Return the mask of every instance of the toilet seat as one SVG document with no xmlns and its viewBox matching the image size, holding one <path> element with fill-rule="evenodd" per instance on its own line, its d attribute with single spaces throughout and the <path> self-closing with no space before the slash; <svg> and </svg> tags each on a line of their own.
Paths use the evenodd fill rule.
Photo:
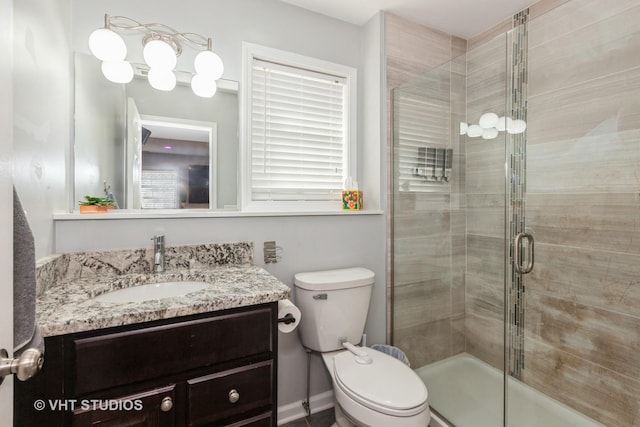
<svg viewBox="0 0 640 427">
<path fill-rule="evenodd" d="M 341 352 L 334 356 L 333 361 L 334 376 L 336 385 L 350 398 L 364 406 L 375 411 L 389 415 L 404 417 L 416 415 L 426 410 L 428 393 L 425 385 L 415 372 L 398 360 L 386 354 L 370 348 L 365 348 L 374 362 L 370 364 L 362 364 L 357 361 L 355 355 L 348 351 Z"/>
</svg>

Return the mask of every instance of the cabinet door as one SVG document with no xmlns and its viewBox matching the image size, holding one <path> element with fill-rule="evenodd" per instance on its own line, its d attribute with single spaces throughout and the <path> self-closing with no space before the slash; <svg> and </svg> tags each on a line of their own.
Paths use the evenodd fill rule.
<svg viewBox="0 0 640 427">
<path fill-rule="evenodd" d="M 170 386 L 109 400 L 89 399 L 81 400 L 77 402 L 78 409 L 74 410 L 72 416 L 72 426 L 77 427 L 97 426 L 104 427 L 167 427 L 175 425 L 175 384 Z"/>
</svg>

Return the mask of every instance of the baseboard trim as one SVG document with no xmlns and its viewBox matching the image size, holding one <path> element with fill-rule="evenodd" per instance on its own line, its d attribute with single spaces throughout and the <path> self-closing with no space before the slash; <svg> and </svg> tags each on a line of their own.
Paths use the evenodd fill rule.
<svg viewBox="0 0 640 427">
<path fill-rule="evenodd" d="M 286 405 L 279 406 L 277 410 L 278 418 L 277 425 L 281 425 L 290 422 L 301 419 L 307 416 L 307 414 L 302 404 L 304 400 L 300 400 Z M 334 407 L 334 402 L 333 391 L 330 390 L 325 392 L 311 396 L 310 399 L 310 406 L 312 414 Z"/>
<path fill-rule="evenodd" d="M 431 416 L 431 420 L 429 426 L 430 427 L 456 427 L 452 425 L 454 424 L 449 423 L 445 418 L 432 408 L 430 408 Z"/>
</svg>

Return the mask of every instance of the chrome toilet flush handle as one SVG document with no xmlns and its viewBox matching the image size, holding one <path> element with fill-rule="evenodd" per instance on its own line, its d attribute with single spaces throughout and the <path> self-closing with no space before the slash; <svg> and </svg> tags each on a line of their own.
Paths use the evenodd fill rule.
<svg viewBox="0 0 640 427">
<path fill-rule="evenodd" d="M 345 340 L 342 344 L 344 348 L 345 348 L 349 351 L 355 355 L 355 359 L 357 363 L 362 364 L 370 364 L 374 362 L 368 352 L 361 347 L 358 347 L 352 344 Z"/>
</svg>

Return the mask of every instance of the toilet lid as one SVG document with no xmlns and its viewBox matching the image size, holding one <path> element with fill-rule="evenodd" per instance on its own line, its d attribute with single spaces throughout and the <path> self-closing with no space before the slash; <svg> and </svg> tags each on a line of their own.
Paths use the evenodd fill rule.
<svg viewBox="0 0 640 427">
<path fill-rule="evenodd" d="M 357 362 L 354 354 L 348 351 L 342 352 L 334 357 L 334 370 L 336 382 L 349 397 L 372 409 L 392 415 L 408 416 L 425 410 L 428 393 L 425 385 L 415 372 L 403 363 L 388 355 L 370 348 L 364 348 L 373 360 L 372 364 L 362 364 Z"/>
</svg>

